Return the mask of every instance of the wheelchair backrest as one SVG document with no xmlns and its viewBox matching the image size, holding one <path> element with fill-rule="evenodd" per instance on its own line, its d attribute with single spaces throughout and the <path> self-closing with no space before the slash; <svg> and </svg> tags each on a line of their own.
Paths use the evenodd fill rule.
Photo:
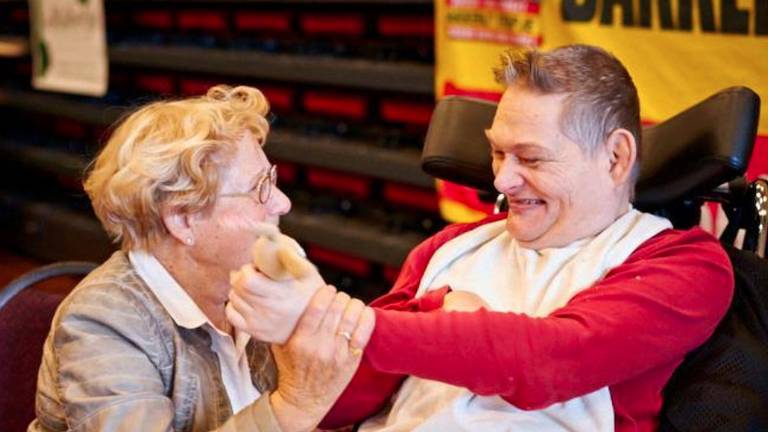
<svg viewBox="0 0 768 432">
<path fill-rule="evenodd" d="M 747 87 L 733 87 L 721 91 L 661 123 L 644 129 L 641 150 L 641 172 L 637 183 L 634 206 L 647 211 L 653 211 L 709 191 L 744 174 L 752 153 L 759 116 L 759 96 Z M 483 131 L 491 126 L 496 108 L 495 103 L 459 96 L 449 96 L 438 103 L 433 113 L 422 154 L 422 169 L 432 176 L 482 190 L 494 191 L 490 151 Z"/>
</svg>

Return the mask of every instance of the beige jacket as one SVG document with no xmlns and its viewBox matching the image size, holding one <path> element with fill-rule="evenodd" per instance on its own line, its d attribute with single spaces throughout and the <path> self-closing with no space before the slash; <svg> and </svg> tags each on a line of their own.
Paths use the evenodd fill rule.
<svg viewBox="0 0 768 432">
<path fill-rule="evenodd" d="M 111 258 L 84 279 L 58 308 L 45 344 L 38 380 L 36 407 L 37 418 L 27 431 L 211 431 L 280 431 L 266 396 L 276 385 L 275 367 L 268 345 L 250 341 L 246 348 L 254 385 L 264 395 L 233 417 L 229 400 L 221 378 L 217 355 L 210 348 L 211 338 L 203 328 L 189 329 L 177 326 L 150 290 L 136 273 L 124 253 L 116 252 Z"/>
</svg>

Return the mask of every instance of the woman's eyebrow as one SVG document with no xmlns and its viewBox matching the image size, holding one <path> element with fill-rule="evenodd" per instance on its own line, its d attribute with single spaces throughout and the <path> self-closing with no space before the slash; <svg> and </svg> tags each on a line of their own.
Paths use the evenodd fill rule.
<svg viewBox="0 0 768 432">
<path fill-rule="evenodd" d="M 247 183 L 249 191 L 256 187 L 257 186 L 259 181 L 262 177 L 264 174 L 270 168 L 263 168 L 255 173 L 249 180 Z"/>
</svg>

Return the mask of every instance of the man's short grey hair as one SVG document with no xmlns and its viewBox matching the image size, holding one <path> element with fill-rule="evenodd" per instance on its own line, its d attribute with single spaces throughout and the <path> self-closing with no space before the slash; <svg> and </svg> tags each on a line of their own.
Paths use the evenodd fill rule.
<svg viewBox="0 0 768 432">
<path fill-rule="evenodd" d="M 639 161 L 641 141 L 641 125 L 637 90 L 629 73 L 619 60 L 601 48 L 585 45 L 568 45 L 548 52 L 511 50 L 503 54 L 501 66 L 494 71 L 498 82 L 505 85 L 520 85 L 543 94 L 566 94 L 560 122 L 561 131 L 572 140 L 578 143 L 587 154 L 594 155 L 610 133 L 619 128 L 624 128 L 634 135 L 637 145 L 637 159 L 632 174 L 633 184 L 639 173 Z"/>
</svg>

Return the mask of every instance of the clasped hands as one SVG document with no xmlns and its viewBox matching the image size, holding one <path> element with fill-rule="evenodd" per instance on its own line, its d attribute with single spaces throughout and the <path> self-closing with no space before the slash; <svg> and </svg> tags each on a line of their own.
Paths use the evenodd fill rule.
<svg viewBox="0 0 768 432">
<path fill-rule="evenodd" d="M 278 370 L 278 383 L 270 398 L 274 413 L 285 430 L 312 430 L 349 383 L 361 360 L 361 353 L 371 336 L 375 323 L 375 313 L 362 302 L 326 284 L 314 266 L 304 257 L 300 247 L 294 240 L 280 233 L 275 226 L 265 224 L 262 228 L 261 236 L 253 248 L 253 262 L 232 273 L 230 279 L 231 287 L 226 312 L 228 320 L 237 328 L 248 333 L 257 340 L 272 343 L 272 350 Z"/>
<path fill-rule="evenodd" d="M 372 309 L 357 300 L 325 283 L 315 267 L 307 260 L 294 240 L 281 234 L 274 225 L 264 225 L 261 236 L 254 246 L 253 261 L 231 275 L 231 289 L 226 310 L 227 318 L 237 328 L 248 333 L 257 340 L 272 343 L 272 351 L 278 367 L 278 386 L 269 398 L 281 423 L 292 422 L 290 430 L 312 430 L 348 384 L 360 363 L 362 351 L 368 342 L 375 326 L 375 315 Z M 470 311 L 486 306 L 480 298 L 468 292 L 451 292 L 444 298 L 444 309 L 448 311 Z"/>
<path fill-rule="evenodd" d="M 320 319 L 323 325 L 322 330 L 335 331 L 334 336 L 340 336 L 356 352 L 364 348 L 372 331 L 374 313 L 359 300 L 350 298 L 347 294 L 335 291 L 333 287 L 327 286 L 315 267 L 305 258 L 299 245 L 291 238 L 280 233 L 276 226 L 263 223 L 259 228 L 260 237 L 253 247 L 253 262 L 245 265 L 230 275 L 231 290 L 226 311 L 227 317 L 234 326 L 259 340 L 280 345 L 286 344 L 296 329 L 307 331 L 306 327 L 298 327 L 302 315 L 314 315 L 306 319 Z M 334 292 L 333 302 L 327 302 L 327 297 L 318 291 L 323 287 Z M 320 331 L 320 327 L 311 329 L 314 333 Z M 328 327 L 329 323 L 337 323 L 333 328 Z"/>
</svg>

